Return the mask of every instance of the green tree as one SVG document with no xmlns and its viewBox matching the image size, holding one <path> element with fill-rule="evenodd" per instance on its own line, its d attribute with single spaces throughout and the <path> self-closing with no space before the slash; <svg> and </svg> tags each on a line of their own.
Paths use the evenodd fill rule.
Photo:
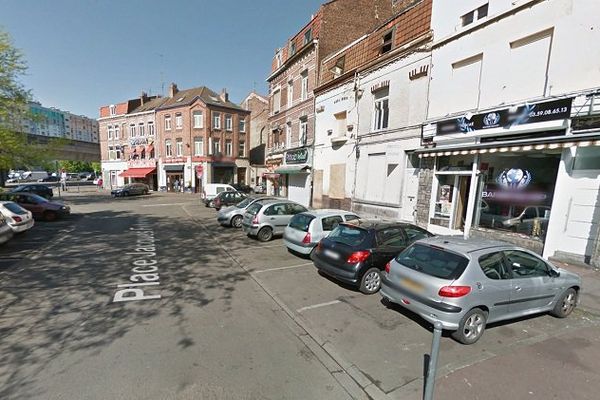
<svg viewBox="0 0 600 400">
<path fill-rule="evenodd" d="M 13 168 L 39 166 L 47 162 L 52 158 L 57 145 L 52 141 L 48 144 L 43 145 L 29 141 L 27 135 L 23 133 L 21 127 L 22 121 L 35 118 L 29 111 L 28 103 L 31 99 L 31 93 L 20 83 L 19 78 L 25 73 L 27 66 L 20 51 L 14 47 L 9 35 L 0 29 L 0 171 Z"/>
</svg>

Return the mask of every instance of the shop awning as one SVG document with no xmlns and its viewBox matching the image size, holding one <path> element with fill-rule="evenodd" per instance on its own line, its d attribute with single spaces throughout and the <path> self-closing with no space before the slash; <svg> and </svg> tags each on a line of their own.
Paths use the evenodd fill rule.
<svg viewBox="0 0 600 400">
<path fill-rule="evenodd" d="M 549 150 L 567 148 L 575 146 L 581 147 L 596 146 L 600 146 L 600 137 L 596 134 L 594 135 L 566 135 L 547 138 L 543 140 L 536 139 L 519 141 L 502 141 L 458 146 L 448 146 L 432 148 L 418 149 L 414 153 L 421 157 L 433 157 L 457 155 L 470 155 L 491 153 L 522 152 Z"/>
<path fill-rule="evenodd" d="M 129 169 L 124 171 L 118 176 L 122 177 L 139 178 L 144 178 L 149 174 L 155 171 L 156 168 L 131 168 Z"/>
<path fill-rule="evenodd" d="M 269 179 L 278 179 L 280 176 L 281 175 L 277 173 L 273 173 L 271 172 L 269 173 L 263 173 L 262 176 Z"/>
<path fill-rule="evenodd" d="M 307 173 L 310 168 L 308 165 L 286 165 L 276 168 L 274 172 L 278 174 L 294 174 Z"/>
<path fill-rule="evenodd" d="M 164 171 L 171 172 L 179 172 L 183 171 L 184 167 L 183 165 L 164 165 L 163 167 Z"/>
<path fill-rule="evenodd" d="M 225 161 L 219 161 L 215 162 L 212 162 L 212 166 L 215 167 L 222 167 L 231 168 L 235 168 L 236 166 L 235 162 Z"/>
</svg>

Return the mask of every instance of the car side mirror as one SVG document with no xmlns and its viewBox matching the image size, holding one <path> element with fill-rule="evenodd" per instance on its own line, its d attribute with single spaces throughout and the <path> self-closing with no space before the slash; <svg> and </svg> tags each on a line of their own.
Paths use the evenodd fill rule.
<svg viewBox="0 0 600 400">
<path fill-rule="evenodd" d="M 550 268 L 548 272 L 549 276 L 552 277 L 558 277 L 560 276 L 560 272 L 554 269 L 555 268 Z"/>
</svg>

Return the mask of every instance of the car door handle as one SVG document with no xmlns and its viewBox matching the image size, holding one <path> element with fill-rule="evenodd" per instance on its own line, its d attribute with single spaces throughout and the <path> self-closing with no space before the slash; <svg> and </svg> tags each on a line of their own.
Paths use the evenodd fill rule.
<svg viewBox="0 0 600 400">
<path fill-rule="evenodd" d="M 515 286 L 515 291 L 520 291 L 523 289 L 519 286 Z"/>
<path fill-rule="evenodd" d="M 275 217 L 271 217 L 270 220 L 275 220 Z"/>
</svg>

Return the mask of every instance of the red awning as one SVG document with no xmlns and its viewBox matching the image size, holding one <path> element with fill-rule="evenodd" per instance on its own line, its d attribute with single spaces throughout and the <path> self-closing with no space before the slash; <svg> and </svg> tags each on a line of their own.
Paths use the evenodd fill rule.
<svg viewBox="0 0 600 400">
<path fill-rule="evenodd" d="M 155 171 L 156 168 L 131 168 L 127 170 L 118 175 L 121 177 L 140 178 L 144 178 L 149 174 L 154 171 Z"/>
</svg>

